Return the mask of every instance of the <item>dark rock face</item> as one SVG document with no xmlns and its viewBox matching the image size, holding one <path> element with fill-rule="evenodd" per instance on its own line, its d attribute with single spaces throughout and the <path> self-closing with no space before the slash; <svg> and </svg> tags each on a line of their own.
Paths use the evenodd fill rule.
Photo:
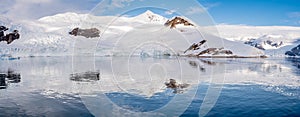
<svg viewBox="0 0 300 117">
<path fill-rule="evenodd" d="M 74 28 L 71 32 L 68 33 L 71 35 L 77 36 L 77 35 L 86 37 L 87 38 L 91 38 L 100 37 L 100 30 L 96 29 L 98 28 L 83 29 L 78 28 Z"/>
<path fill-rule="evenodd" d="M 20 38 L 20 35 L 18 30 L 14 30 L 14 31 L 10 33 L 5 35 L 5 31 L 6 31 L 9 29 L 4 26 L 0 26 L 0 43 L 2 41 L 6 41 L 8 45 L 9 44 L 13 42 L 13 41 Z"/>
<path fill-rule="evenodd" d="M 7 85 L 6 78 L 6 74 L 0 74 L 0 89 L 6 89 Z"/>
<path fill-rule="evenodd" d="M 300 45 L 297 46 L 291 49 L 291 51 L 287 51 L 285 54 L 285 55 L 290 56 L 300 56 Z"/>
<path fill-rule="evenodd" d="M 4 26 L 0 26 L 0 37 L 6 36 L 4 35 L 4 31 L 7 31 L 8 29 L 8 28 Z"/>
<path fill-rule="evenodd" d="M 296 54 L 290 51 L 287 51 L 285 54 L 285 55 L 290 56 L 296 56 Z"/>
<path fill-rule="evenodd" d="M 170 26 L 170 28 L 176 28 L 176 25 L 181 24 L 183 24 L 185 26 L 193 26 L 195 25 L 191 23 L 184 19 L 179 17 L 175 17 L 174 19 L 170 20 L 168 20 L 164 25 L 166 26 Z"/>
</svg>

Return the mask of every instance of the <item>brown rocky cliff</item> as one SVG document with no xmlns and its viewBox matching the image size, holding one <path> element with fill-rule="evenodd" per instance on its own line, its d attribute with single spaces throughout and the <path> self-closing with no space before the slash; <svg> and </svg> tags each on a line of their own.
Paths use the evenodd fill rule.
<svg viewBox="0 0 300 117">
<path fill-rule="evenodd" d="M 194 24 L 193 24 L 188 21 L 184 19 L 179 17 L 176 17 L 171 20 L 168 20 L 164 25 L 166 26 L 170 26 L 170 28 L 176 28 L 176 25 L 181 24 L 183 24 L 185 26 L 194 26 Z"/>
</svg>

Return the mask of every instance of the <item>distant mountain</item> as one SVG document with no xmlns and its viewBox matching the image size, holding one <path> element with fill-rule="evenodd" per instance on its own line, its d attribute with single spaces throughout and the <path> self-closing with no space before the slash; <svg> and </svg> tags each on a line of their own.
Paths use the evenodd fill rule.
<svg viewBox="0 0 300 117">
<path fill-rule="evenodd" d="M 245 44 L 247 44 L 263 50 L 273 49 L 277 49 L 282 47 L 286 45 L 282 42 L 285 40 L 281 35 L 263 35 L 263 36 L 256 39 L 252 38 L 245 42 Z"/>
<path fill-rule="evenodd" d="M 264 51 L 266 55 L 280 57 L 285 56 L 285 53 L 300 44 L 300 27 L 286 26 L 257 26 L 237 25 L 233 25 L 221 24 L 216 26 L 218 28 L 219 34 L 221 37 L 232 41 L 244 43 L 261 49 L 264 50 Z"/>
</svg>

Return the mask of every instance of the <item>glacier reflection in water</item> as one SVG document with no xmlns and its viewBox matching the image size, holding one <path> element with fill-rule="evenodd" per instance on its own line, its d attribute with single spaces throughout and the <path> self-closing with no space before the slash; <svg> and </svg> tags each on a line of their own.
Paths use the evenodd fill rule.
<svg viewBox="0 0 300 117">
<path fill-rule="evenodd" d="M 116 58 L 102 57 L 95 58 L 91 57 L 82 57 L 73 59 L 70 57 L 37 57 L 35 58 L 23 58 L 19 60 L 9 61 L 0 61 L 1 77 L 1 87 L 5 87 L 0 90 L 0 116 L 55 116 L 57 115 L 68 116 L 167 116 L 171 115 L 178 116 L 197 116 L 201 111 L 206 109 L 202 107 L 204 101 L 214 102 L 205 98 L 209 91 L 219 91 L 210 89 L 222 89 L 218 97 L 213 99 L 217 99 L 213 106 L 206 115 L 211 116 L 300 116 L 300 80 L 299 63 L 298 59 L 271 58 L 265 59 L 210 59 L 176 58 L 161 59 L 153 58 L 144 58 L 134 57 L 129 59 L 120 57 Z M 179 94 L 174 94 L 172 89 L 168 89 L 165 85 L 171 78 L 181 83 L 191 84 L 189 87 Z M 6 77 L 13 69 L 16 76 L 20 76 L 15 81 Z"/>
</svg>

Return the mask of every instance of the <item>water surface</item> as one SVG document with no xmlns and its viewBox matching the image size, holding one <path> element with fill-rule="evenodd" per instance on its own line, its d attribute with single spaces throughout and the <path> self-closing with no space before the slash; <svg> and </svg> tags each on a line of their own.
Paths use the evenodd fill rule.
<svg viewBox="0 0 300 117">
<path fill-rule="evenodd" d="M 0 116 L 113 116 L 223 116 L 300 116 L 300 63 L 299 59 L 279 58 L 257 59 L 214 59 L 172 58 L 166 57 L 150 58 L 130 57 L 132 58 L 120 57 L 35 57 L 9 61 L 5 60 L 0 62 Z M 177 92 L 165 86 L 165 82 L 172 78 L 179 83 L 186 83 L 191 85 L 187 88 L 181 89 Z"/>
</svg>

